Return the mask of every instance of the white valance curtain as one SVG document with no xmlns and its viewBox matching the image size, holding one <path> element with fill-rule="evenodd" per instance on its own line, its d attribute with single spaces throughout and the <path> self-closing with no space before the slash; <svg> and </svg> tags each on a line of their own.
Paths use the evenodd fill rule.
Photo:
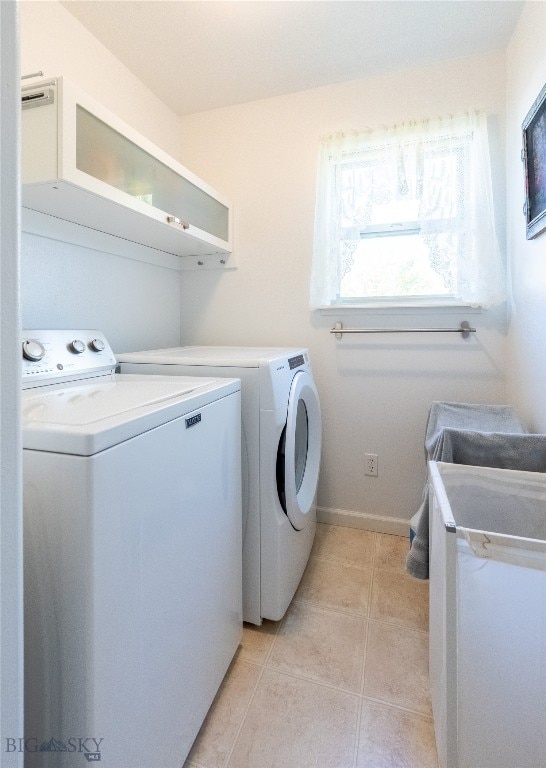
<svg viewBox="0 0 546 768">
<path fill-rule="evenodd" d="M 446 298 L 466 304 L 485 307 L 497 304 L 505 299 L 505 273 L 496 237 L 486 116 L 481 112 L 461 116 L 407 123 L 380 130 L 330 135 L 321 142 L 318 162 L 314 252 L 311 285 L 311 305 L 313 309 L 338 302 L 341 278 L 351 269 L 354 250 L 367 230 L 373 233 L 386 222 L 385 211 L 394 201 L 425 242 L 431 266 L 442 278 Z"/>
</svg>

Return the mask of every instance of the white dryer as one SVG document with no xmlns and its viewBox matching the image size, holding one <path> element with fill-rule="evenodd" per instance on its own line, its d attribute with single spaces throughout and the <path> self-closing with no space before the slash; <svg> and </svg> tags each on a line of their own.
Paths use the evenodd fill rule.
<svg viewBox="0 0 546 768">
<path fill-rule="evenodd" d="M 113 768 L 174 768 L 183 764 L 242 636 L 240 431 L 240 381 L 227 379 L 115 375 L 116 360 L 104 336 L 96 331 L 24 331 L 23 398 L 25 569 L 25 698 L 25 766 L 66 768 L 92 760 Z"/>
<path fill-rule="evenodd" d="M 242 383 L 243 551 L 243 620 L 259 625 L 263 618 L 278 620 L 284 615 L 297 588 L 309 557 L 316 528 L 316 495 L 321 455 L 321 416 L 318 394 L 313 380 L 308 351 L 304 349 L 282 348 L 188 346 L 175 348 L 116 354 L 123 373 L 138 373 L 238 377 Z"/>
</svg>

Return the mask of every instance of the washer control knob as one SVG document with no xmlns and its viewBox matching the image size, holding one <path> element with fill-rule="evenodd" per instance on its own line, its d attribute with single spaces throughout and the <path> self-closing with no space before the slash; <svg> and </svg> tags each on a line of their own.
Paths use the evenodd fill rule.
<svg viewBox="0 0 546 768">
<path fill-rule="evenodd" d="M 96 352 L 100 352 L 104 350 L 105 348 L 105 344 L 103 340 L 99 338 L 95 338 L 90 342 L 90 346 L 92 350 Z"/>
<path fill-rule="evenodd" d="M 45 349 L 43 345 L 36 340 L 30 339 L 24 341 L 22 346 L 23 350 L 23 357 L 28 360 L 35 362 L 41 361 L 45 354 Z"/>
<path fill-rule="evenodd" d="M 70 351 L 76 354 L 80 354 L 84 352 L 86 348 L 86 346 L 84 342 L 78 339 L 70 341 L 69 347 Z"/>
</svg>

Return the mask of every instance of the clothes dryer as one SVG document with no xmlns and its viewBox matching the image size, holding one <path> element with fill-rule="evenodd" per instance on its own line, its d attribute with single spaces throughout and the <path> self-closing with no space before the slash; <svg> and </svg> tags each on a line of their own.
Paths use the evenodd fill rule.
<svg viewBox="0 0 546 768">
<path fill-rule="evenodd" d="M 122 375 L 113 373 L 117 362 L 104 336 L 96 331 L 25 331 L 23 345 L 23 413 L 25 562 L 25 735 L 25 766 L 67 768 L 88 761 L 115 768 L 176 768 L 183 764 L 242 636 L 240 441 L 240 381 L 227 379 Z"/>
<path fill-rule="evenodd" d="M 243 620 L 259 625 L 263 618 L 278 620 L 284 615 L 294 595 L 308 560 L 316 529 L 316 493 L 319 474 L 321 447 L 321 417 L 318 393 L 313 379 L 308 350 L 299 348 L 220 347 L 192 346 L 116 354 L 123 373 L 237 377 L 242 383 L 243 554 Z"/>
</svg>

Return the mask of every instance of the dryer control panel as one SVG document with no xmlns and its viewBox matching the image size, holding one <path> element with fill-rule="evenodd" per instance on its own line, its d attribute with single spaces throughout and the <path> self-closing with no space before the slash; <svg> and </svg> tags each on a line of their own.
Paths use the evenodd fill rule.
<svg viewBox="0 0 546 768">
<path fill-rule="evenodd" d="M 104 334 L 94 329 L 66 330 L 24 330 L 22 341 L 22 382 L 24 388 L 110 374 L 116 369 L 116 358 Z"/>
<path fill-rule="evenodd" d="M 290 370 L 300 367 L 304 365 L 306 361 L 303 354 L 298 355 L 290 358 L 289 357 L 288 362 Z"/>
</svg>

